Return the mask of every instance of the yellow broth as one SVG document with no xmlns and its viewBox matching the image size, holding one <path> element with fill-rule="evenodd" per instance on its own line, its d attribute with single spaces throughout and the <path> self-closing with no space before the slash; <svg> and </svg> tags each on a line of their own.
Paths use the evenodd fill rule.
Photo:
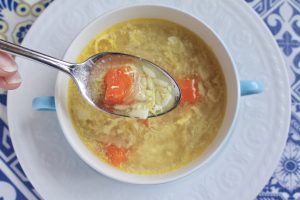
<svg viewBox="0 0 300 200">
<path fill-rule="evenodd" d="M 158 174 L 168 172 L 179 168 L 189 163 L 200 156 L 214 140 L 223 121 L 226 105 L 226 87 L 224 77 L 219 63 L 212 51 L 198 36 L 180 25 L 167 21 L 155 19 L 133 19 L 115 25 L 100 33 L 91 40 L 81 53 L 77 61 L 80 62 L 97 53 L 107 51 L 128 53 L 145 58 L 161 66 L 177 79 L 194 78 L 198 80 L 198 90 L 201 96 L 196 103 L 179 106 L 171 112 L 159 117 L 148 119 L 148 126 L 136 119 L 117 117 L 96 110 L 87 103 L 80 95 L 74 83 L 70 80 L 68 98 L 69 111 L 74 125 L 82 141 L 87 147 L 92 152 L 100 159 L 110 164 L 105 147 L 110 144 L 127 149 L 126 161 L 115 167 L 130 173 L 141 174 Z"/>
</svg>

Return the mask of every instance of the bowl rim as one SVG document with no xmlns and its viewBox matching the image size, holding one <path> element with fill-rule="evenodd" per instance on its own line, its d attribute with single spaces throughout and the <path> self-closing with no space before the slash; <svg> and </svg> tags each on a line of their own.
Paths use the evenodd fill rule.
<svg viewBox="0 0 300 200">
<path fill-rule="evenodd" d="M 73 40 L 65 52 L 64 57 L 65 60 L 72 46 L 77 43 L 82 34 L 92 27 L 100 20 L 108 16 L 116 14 L 121 11 L 129 9 L 136 9 L 144 7 L 147 8 L 151 7 L 156 8 L 161 8 L 170 10 L 170 11 L 179 13 L 193 19 L 197 20 L 199 24 L 200 24 L 211 32 L 213 36 L 220 45 L 224 48 L 226 56 L 229 60 L 235 79 L 231 81 L 233 81 L 237 87 L 236 92 L 236 103 L 234 108 L 234 112 L 231 118 L 231 122 L 224 137 L 215 149 L 209 155 L 209 156 L 192 168 L 187 170 L 182 168 L 189 165 L 193 162 L 197 161 L 197 159 L 191 162 L 184 166 L 166 173 L 167 174 L 180 171 L 181 168 L 185 171 L 173 176 L 161 179 L 155 179 L 155 177 L 159 177 L 165 174 L 143 175 L 133 174 L 117 169 L 120 172 L 132 176 L 132 178 L 137 177 L 154 177 L 154 179 L 144 180 L 143 181 L 124 178 L 118 176 L 98 168 L 93 161 L 89 160 L 84 154 L 78 147 L 73 138 L 66 127 L 62 120 L 64 114 L 61 108 L 60 96 L 61 96 L 60 92 L 61 90 L 60 83 L 62 79 L 67 76 L 63 72 L 59 72 L 57 76 L 55 88 L 55 99 L 57 111 L 58 120 L 61 127 L 63 131 L 65 137 L 72 148 L 81 159 L 92 168 L 101 174 L 112 179 L 127 183 L 136 184 L 161 184 L 166 183 L 180 179 L 189 175 L 205 165 L 210 161 L 213 160 L 220 151 L 227 144 L 229 139 L 232 134 L 232 130 L 235 124 L 237 116 L 239 110 L 240 92 L 240 84 L 238 78 L 238 74 L 235 65 L 234 61 L 227 47 L 216 32 L 208 25 L 202 20 L 188 12 L 174 7 L 165 5 L 157 4 L 137 4 L 133 5 L 129 5 L 123 6 L 119 8 L 113 9 L 91 20 L 77 35 Z M 98 158 L 89 150 L 87 149 L 97 160 L 104 164 L 109 165 L 110 168 L 116 168 L 111 166 Z M 72 119 L 67 120 L 72 124 Z M 77 131 L 75 131 L 78 137 L 79 137 Z M 225 114 L 224 116 L 223 122 L 224 124 Z M 69 116 L 69 110 L 67 114 Z M 204 152 L 207 151 L 207 147 Z M 84 145 L 85 149 L 87 147 Z M 82 144 L 84 143 L 80 141 Z M 202 155 L 198 156 L 201 157 Z M 226 110 L 227 113 L 227 107 Z"/>
</svg>

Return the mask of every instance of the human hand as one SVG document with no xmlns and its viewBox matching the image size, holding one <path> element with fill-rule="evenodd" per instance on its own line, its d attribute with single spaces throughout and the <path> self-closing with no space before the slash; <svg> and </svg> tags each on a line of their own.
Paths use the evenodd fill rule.
<svg viewBox="0 0 300 200">
<path fill-rule="evenodd" d="M 7 90 L 11 90 L 15 89 L 19 87 L 21 83 L 21 79 L 20 75 L 18 71 L 18 68 L 16 63 L 11 55 L 4 52 L 0 52 L 0 88 L 6 89 Z"/>
</svg>

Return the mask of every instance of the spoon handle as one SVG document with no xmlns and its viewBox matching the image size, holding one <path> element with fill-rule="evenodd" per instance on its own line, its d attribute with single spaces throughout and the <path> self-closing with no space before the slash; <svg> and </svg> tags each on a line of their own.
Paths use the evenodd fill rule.
<svg viewBox="0 0 300 200">
<path fill-rule="evenodd" d="M 22 56 L 42 63 L 48 65 L 57 69 L 65 72 L 69 74 L 71 74 L 71 67 L 76 64 L 74 64 L 63 61 L 32 50 L 6 41 L 0 39 L 0 50 L 3 51 L 16 55 Z"/>
</svg>

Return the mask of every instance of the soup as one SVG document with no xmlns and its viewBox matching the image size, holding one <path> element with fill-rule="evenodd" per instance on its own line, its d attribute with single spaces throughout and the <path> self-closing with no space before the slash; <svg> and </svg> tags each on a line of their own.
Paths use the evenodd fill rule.
<svg viewBox="0 0 300 200">
<path fill-rule="evenodd" d="M 122 22 L 111 27 L 95 36 L 83 50 L 76 61 L 80 62 L 97 53 L 107 51 L 128 53 L 147 59 L 161 66 L 171 74 L 179 83 L 182 93 L 181 105 L 167 114 L 157 117 L 143 120 L 119 117 L 100 112 L 89 105 L 80 95 L 75 85 L 71 80 L 69 85 L 68 100 L 69 111 L 74 125 L 82 141 L 91 152 L 100 159 L 126 172 L 145 175 L 166 173 L 186 165 L 201 155 L 214 140 L 222 123 L 226 107 L 226 84 L 221 68 L 214 54 L 202 39 L 184 27 L 168 21 L 156 19 L 135 19 Z"/>
</svg>

